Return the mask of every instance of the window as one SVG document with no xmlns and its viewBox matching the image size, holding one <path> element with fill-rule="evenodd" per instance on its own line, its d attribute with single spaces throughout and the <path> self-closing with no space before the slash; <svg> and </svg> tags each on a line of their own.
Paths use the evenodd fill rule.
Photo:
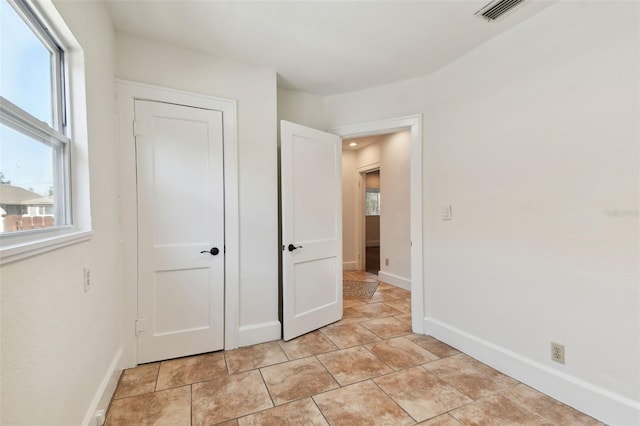
<svg viewBox="0 0 640 426">
<path fill-rule="evenodd" d="M 85 84 L 86 80 L 84 52 L 51 0 L 0 0 L 0 265 L 90 239 L 93 234 L 91 227 L 87 110 Z"/>
<path fill-rule="evenodd" d="M 2 42 L 0 57 L 0 165 L 0 212 L 2 216 L 1 237 L 46 228 L 58 228 L 71 225 L 70 182 L 70 141 L 67 127 L 65 89 L 65 53 L 50 30 L 24 0 L 0 0 L 0 38 Z"/>
<path fill-rule="evenodd" d="M 370 188 L 366 188 L 365 207 L 365 216 L 380 216 L 380 189 Z"/>
</svg>

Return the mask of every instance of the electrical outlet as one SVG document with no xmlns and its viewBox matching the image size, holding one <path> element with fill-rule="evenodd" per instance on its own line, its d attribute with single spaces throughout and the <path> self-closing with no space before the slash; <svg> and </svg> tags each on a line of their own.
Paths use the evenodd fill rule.
<svg viewBox="0 0 640 426">
<path fill-rule="evenodd" d="M 387 258 L 385 258 L 385 266 L 389 266 L 389 259 Z"/>
<path fill-rule="evenodd" d="M 89 291 L 91 288 L 91 281 L 90 268 L 88 267 L 84 267 L 84 279 L 83 284 L 85 293 Z"/>
<path fill-rule="evenodd" d="M 552 361 L 559 362 L 557 363 L 565 364 L 565 352 L 564 345 L 558 344 L 560 343 L 551 342 L 551 357 Z"/>
</svg>

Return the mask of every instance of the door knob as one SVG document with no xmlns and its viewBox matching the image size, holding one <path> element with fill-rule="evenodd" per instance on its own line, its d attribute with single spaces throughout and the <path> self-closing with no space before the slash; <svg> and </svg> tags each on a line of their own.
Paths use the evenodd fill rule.
<svg viewBox="0 0 640 426">
<path fill-rule="evenodd" d="M 214 256 L 219 254 L 219 249 L 216 247 L 214 247 L 209 250 L 202 251 L 199 253 L 209 253 Z"/>
<path fill-rule="evenodd" d="M 299 248 L 302 248 L 302 246 L 296 246 L 292 244 L 289 244 L 288 247 L 288 251 L 291 252 Z"/>
</svg>

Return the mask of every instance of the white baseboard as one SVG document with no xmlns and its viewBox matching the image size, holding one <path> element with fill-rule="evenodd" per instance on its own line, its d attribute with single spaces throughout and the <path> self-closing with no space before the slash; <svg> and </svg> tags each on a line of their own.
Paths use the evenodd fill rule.
<svg viewBox="0 0 640 426">
<path fill-rule="evenodd" d="M 366 241 L 365 244 L 366 247 L 380 247 L 380 241 L 378 240 L 373 240 L 371 241 Z"/>
<path fill-rule="evenodd" d="M 401 288 L 406 290 L 411 291 L 411 281 L 408 279 L 381 271 L 378 271 L 378 280 Z"/>
<path fill-rule="evenodd" d="M 357 261 L 347 261 L 343 262 L 343 270 L 347 271 L 350 270 L 357 270 L 358 268 Z"/>
<path fill-rule="evenodd" d="M 238 345 L 239 347 L 248 346 L 260 343 L 278 340 L 281 338 L 281 323 L 278 321 L 272 321 L 244 326 L 239 327 Z"/>
<path fill-rule="evenodd" d="M 121 347 L 116 353 L 106 372 L 104 377 L 97 390 L 86 412 L 83 420 L 81 424 L 84 426 L 92 426 L 96 425 L 96 420 L 95 415 L 96 411 L 101 409 L 106 411 L 116 388 L 120 375 L 122 371 L 121 362 L 123 351 Z"/>
<path fill-rule="evenodd" d="M 424 318 L 424 325 L 425 334 L 430 335 L 454 347 L 476 359 L 572 407 L 608 424 L 624 426 L 640 425 L 640 403 L 621 396 L 605 389 L 523 356 L 444 323 L 434 319 Z"/>
</svg>

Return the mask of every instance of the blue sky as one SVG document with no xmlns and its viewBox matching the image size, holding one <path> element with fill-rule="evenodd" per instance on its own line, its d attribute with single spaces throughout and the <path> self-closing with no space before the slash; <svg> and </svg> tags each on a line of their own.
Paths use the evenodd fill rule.
<svg viewBox="0 0 640 426">
<path fill-rule="evenodd" d="M 52 120 L 51 78 L 50 69 L 51 54 L 5 0 L 0 0 L 0 94 L 7 99 L 41 120 L 51 124 Z M 52 148 L 35 140 L 29 138 L 1 124 L 0 129 L 0 170 L 4 175 L 5 179 L 10 180 L 12 185 L 24 187 L 42 195 L 47 195 L 53 182 Z"/>
</svg>

